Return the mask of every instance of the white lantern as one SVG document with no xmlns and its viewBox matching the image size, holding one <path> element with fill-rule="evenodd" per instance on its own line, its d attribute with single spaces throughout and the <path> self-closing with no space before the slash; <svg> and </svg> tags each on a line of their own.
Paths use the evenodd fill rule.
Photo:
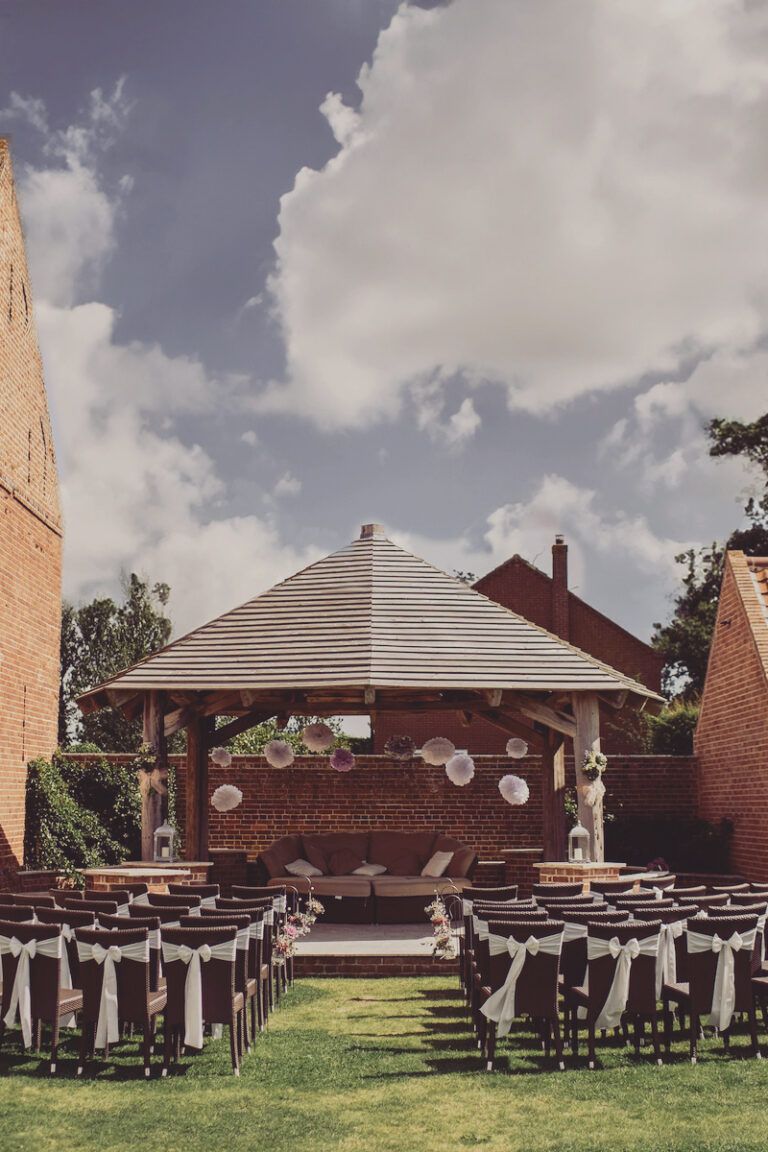
<svg viewBox="0 0 768 1152">
<path fill-rule="evenodd" d="M 154 833 L 154 862 L 170 863 L 175 860 L 174 848 L 175 844 L 176 833 L 173 827 L 169 823 L 165 822 L 156 829 Z"/>
<path fill-rule="evenodd" d="M 577 821 L 576 825 L 571 830 L 568 837 L 568 845 L 569 861 L 573 863 L 582 863 L 589 862 L 590 858 L 590 836 L 588 831 Z"/>
</svg>

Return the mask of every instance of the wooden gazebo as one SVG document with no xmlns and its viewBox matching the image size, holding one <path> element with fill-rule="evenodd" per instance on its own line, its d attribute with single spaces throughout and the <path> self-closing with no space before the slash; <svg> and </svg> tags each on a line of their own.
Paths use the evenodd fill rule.
<svg viewBox="0 0 768 1152">
<path fill-rule="evenodd" d="M 77 702 L 85 714 L 106 706 L 119 706 L 129 718 L 143 715 L 145 741 L 155 750 L 156 769 L 143 783 L 143 856 L 151 859 L 153 829 L 160 823 L 167 737 L 183 728 L 187 729 L 185 846 L 188 859 L 205 860 L 208 853 L 207 778 L 209 749 L 270 717 L 279 716 L 281 725 L 291 714 L 320 716 L 370 714 L 373 724 L 379 713 L 454 712 L 466 725 L 479 716 L 509 734 L 522 737 L 542 758 L 545 859 L 564 859 L 565 833 L 563 801 L 565 740 L 572 740 L 577 767 L 587 749 L 600 749 L 600 707 L 659 707 L 662 699 L 649 689 L 503 607 L 391 542 L 379 525 L 365 525 L 357 541 L 315 563 L 266 592 L 192 632 L 81 696 Z M 601 807 L 588 808 L 579 794 L 580 818 L 593 837 L 593 859 L 603 859 Z M 231 718 L 216 729 L 217 715 Z"/>
</svg>

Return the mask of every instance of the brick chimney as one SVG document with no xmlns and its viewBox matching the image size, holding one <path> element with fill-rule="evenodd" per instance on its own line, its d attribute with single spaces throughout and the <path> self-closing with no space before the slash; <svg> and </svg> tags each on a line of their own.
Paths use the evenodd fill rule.
<svg viewBox="0 0 768 1152">
<path fill-rule="evenodd" d="M 568 590 L 567 557 L 568 548 L 562 535 L 556 535 L 552 550 L 551 618 L 551 631 L 565 640 L 569 640 L 569 613 Z"/>
</svg>

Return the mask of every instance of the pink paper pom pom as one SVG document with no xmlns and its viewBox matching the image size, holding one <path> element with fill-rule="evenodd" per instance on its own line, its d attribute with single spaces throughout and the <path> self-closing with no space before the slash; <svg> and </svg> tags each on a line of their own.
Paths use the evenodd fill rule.
<svg viewBox="0 0 768 1152">
<path fill-rule="evenodd" d="M 330 766 L 337 772 L 346 772 L 351 770 L 355 765 L 355 756 L 351 751 L 345 748 L 336 748 L 329 759 Z"/>
<path fill-rule="evenodd" d="M 264 755 L 268 763 L 275 768 L 282 768 L 290 766 L 294 760 L 294 753 L 292 748 L 286 741 L 274 740 L 267 744 L 264 750 Z"/>
</svg>

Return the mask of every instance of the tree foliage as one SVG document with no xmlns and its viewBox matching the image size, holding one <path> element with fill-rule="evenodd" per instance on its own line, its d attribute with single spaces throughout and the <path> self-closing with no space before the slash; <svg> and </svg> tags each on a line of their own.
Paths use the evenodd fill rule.
<svg viewBox="0 0 768 1152">
<path fill-rule="evenodd" d="M 703 690 L 710 645 L 715 622 L 726 551 L 741 550 L 750 555 L 768 555 L 768 413 L 751 423 L 713 419 L 707 427 L 711 456 L 742 456 L 760 470 L 763 492 L 750 498 L 744 509 L 747 524 L 733 531 L 725 542 L 714 542 L 710 547 L 681 553 L 675 559 L 684 566 L 683 589 L 675 600 L 673 616 L 668 624 L 655 623 L 652 643 L 665 657 L 662 686 L 666 694 L 693 696 Z"/>
<path fill-rule="evenodd" d="M 312 754 L 303 742 L 302 733 L 307 726 L 316 722 L 320 718 L 295 715 L 289 718 L 286 726 L 282 728 L 278 727 L 277 717 L 274 717 L 232 738 L 227 744 L 230 751 L 237 755 L 261 755 L 267 744 L 273 740 L 282 740 L 291 745 L 295 755 L 308 755 Z M 343 734 L 341 721 L 336 717 L 327 718 L 321 718 L 335 733 L 338 746 L 349 747 L 353 741 Z M 219 728 L 229 721 L 229 717 L 220 717 L 218 723 Z"/>
<path fill-rule="evenodd" d="M 121 604 L 107 597 L 99 598 L 79 607 L 64 602 L 62 617 L 60 698 L 59 703 L 59 741 L 63 746 L 73 740 L 86 741 L 105 751 L 136 751 L 141 741 L 141 721 L 127 721 L 119 709 L 104 709 L 86 717 L 81 716 L 74 700 L 78 695 L 135 663 L 165 645 L 170 637 L 172 625 L 164 611 L 170 592 L 168 584 L 159 583 L 152 585 L 133 573 L 123 582 L 124 600 Z"/>
</svg>

